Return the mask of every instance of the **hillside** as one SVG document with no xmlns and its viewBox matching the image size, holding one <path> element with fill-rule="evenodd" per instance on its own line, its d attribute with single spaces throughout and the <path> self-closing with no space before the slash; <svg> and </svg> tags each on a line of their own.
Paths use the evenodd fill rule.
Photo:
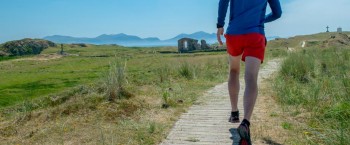
<svg viewBox="0 0 350 145">
<path fill-rule="evenodd" d="M 273 54 L 277 51 L 287 50 L 289 54 L 284 54 L 284 61 L 282 62 L 280 70 L 275 79 L 271 80 L 269 88 L 271 96 L 279 105 L 281 112 L 273 114 L 273 118 L 283 121 L 280 126 L 291 133 L 287 144 L 337 144 L 342 145 L 350 142 L 350 125 L 349 121 L 350 117 L 349 91 L 350 87 L 350 67 L 349 63 L 350 49 L 350 32 L 339 33 L 333 32 L 331 33 L 321 33 L 309 35 L 304 35 L 292 37 L 284 39 L 279 38 L 268 42 L 269 53 Z"/>
<path fill-rule="evenodd" d="M 350 92 L 350 46 L 341 46 L 328 43 L 332 45 L 321 47 L 308 47 L 300 51 L 296 51 L 286 56 L 276 77 L 271 83 L 271 90 L 275 93 L 270 97 L 275 99 L 281 106 L 283 112 L 276 116 L 281 116 L 280 118 L 284 120 L 283 128 L 292 132 L 291 143 L 287 144 L 327 144 L 344 145 L 350 142 Z"/>
<path fill-rule="evenodd" d="M 318 44 L 318 46 L 322 45 L 324 40 L 325 41 L 326 41 L 333 37 L 331 36 L 335 36 L 342 37 L 336 32 L 329 32 L 327 33 L 322 33 L 307 35 L 301 35 L 288 38 L 277 38 L 268 42 L 268 46 L 272 48 L 293 48 L 297 49 L 302 48 L 303 43 L 305 42 L 304 48 L 305 47 L 313 47 L 313 46 L 317 47 L 317 45 L 315 46 L 314 44 Z M 350 35 L 350 32 L 344 32 L 341 34 Z"/>
</svg>

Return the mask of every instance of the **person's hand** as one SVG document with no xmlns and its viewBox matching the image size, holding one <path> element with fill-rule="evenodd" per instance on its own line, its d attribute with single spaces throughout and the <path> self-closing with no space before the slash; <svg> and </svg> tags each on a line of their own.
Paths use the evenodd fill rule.
<svg viewBox="0 0 350 145">
<path fill-rule="evenodd" d="M 220 46 L 224 45 L 223 44 L 223 43 L 221 39 L 221 35 L 225 34 L 224 33 L 224 28 L 218 28 L 217 33 L 217 39 L 219 43 Z"/>
</svg>

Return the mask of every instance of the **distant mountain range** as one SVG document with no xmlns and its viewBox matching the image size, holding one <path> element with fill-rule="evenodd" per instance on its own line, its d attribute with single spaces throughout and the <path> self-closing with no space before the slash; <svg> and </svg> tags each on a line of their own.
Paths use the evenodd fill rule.
<svg viewBox="0 0 350 145">
<path fill-rule="evenodd" d="M 100 45 L 101 44 L 116 44 L 126 46 L 177 46 L 177 41 L 182 38 L 191 38 L 199 40 L 203 39 L 207 41 L 207 43 L 212 44 L 217 42 L 216 33 L 208 33 L 201 31 L 200 32 L 196 32 L 192 34 L 180 34 L 173 38 L 165 40 L 160 40 L 158 37 L 141 38 L 137 36 L 129 35 L 121 33 L 119 34 L 114 34 L 110 35 L 104 34 L 94 38 L 80 37 L 63 36 L 59 35 L 48 36 L 43 38 L 44 39 L 52 41 L 56 43 L 79 43 L 96 44 Z M 275 37 L 268 37 L 268 41 L 269 40 L 279 37 L 273 36 Z"/>
</svg>

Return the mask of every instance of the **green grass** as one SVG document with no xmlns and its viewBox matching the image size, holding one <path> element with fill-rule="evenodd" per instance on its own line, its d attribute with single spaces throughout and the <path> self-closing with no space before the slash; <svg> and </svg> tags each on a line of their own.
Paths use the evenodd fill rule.
<svg viewBox="0 0 350 145">
<path fill-rule="evenodd" d="M 32 99 L 40 96 L 44 96 L 52 93 L 56 93 L 63 90 L 76 86 L 76 85 L 91 82 L 95 79 L 100 77 L 102 71 L 108 68 L 107 64 L 109 59 L 97 58 L 90 59 L 86 58 L 66 57 L 68 58 L 40 62 L 28 60 L 29 61 L 15 61 L 7 63 L 2 63 L 0 67 L 3 71 L 0 72 L 1 79 L 0 86 L 0 107 L 12 105 L 25 99 Z"/>
<path fill-rule="evenodd" d="M 288 55 L 286 59 L 283 63 L 280 72 L 275 80 L 274 85 L 277 95 L 277 100 L 288 110 L 295 110 L 293 111 L 285 111 L 290 113 L 290 115 L 298 118 L 299 123 L 305 124 L 305 126 L 298 124 L 293 128 L 296 133 L 305 134 L 302 140 L 295 139 L 298 143 L 317 144 L 345 144 L 350 142 L 350 90 L 350 58 L 350 49 L 346 48 L 337 48 L 321 49 L 313 48 Z M 283 124 L 283 128 L 289 128 L 287 124 Z"/>
<path fill-rule="evenodd" d="M 0 56 L 0 62 L 3 61 L 14 59 L 16 59 L 20 57 L 16 57 L 12 56 L 14 57 L 4 56 Z"/>
<path fill-rule="evenodd" d="M 18 140 L 11 138 L 5 143 L 31 143 L 55 144 L 70 140 L 77 143 L 83 142 L 76 139 L 86 139 L 97 144 L 112 144 L 115 139 L 122 144 L 157 144 L 164 138 L 179 115 L 196 101 L 198 96 L 211 87 L 226 80 L 228 68 L 226 52 L 205 52 L 187 54 L 167 53 L 160 52 L 176 52 L 176 48 L 172 47 L 156 48 L 127 48 L 115 46 L 96 46 L 92 45 L 86 48 L 76 48 L 65 47 L 65 52 L 72 55 L 45 61 L 23 59 L 18 61 L 4 61 L 0 63 L 0 80 L 0 121 L 3 125 L 0 129 L 0 135 L 5 134 L 9 137 L 18 137 Z M 42 54 L 51 54 L 59 52 L 60 48 L 48 48 Z M 29 130 L 36 132 L 29 138 L 25 138 Z M 13 126 L 12 121 L 20 122 L 21 125 Z M 120 97 L 120 92 L 122 96 L 127 93 L 130 97 Z M 7 131 L 9 129 L 17 131 L 12 133 Z M 163 107 L 165 103 L 168 107 Z"/>
<path fill-rule="evenodd" d="M 109 68 L 110 63 L 118 59 L 127 60 L 131 59 L 135 60 L 140 58 L 143 59 L 152 56 L 153 49 L 132 49 L 110 46 L 93 46 L 86 48 L 65 48 L 65 51 L 70 54 L 76 54 L 80 56 L 68 56 L 63 58 L 46 61 L 29 60 L 15 61 L 8 62 L 4 61 L 0 64 L 0 69 L 2 70 L 0 73 L 0 108 L 13 105 L 24 100 L 37 98 L 38 97 L 61 92 L 65 90 L 81 84 L 95 83 L 99 79 L 102 77 Z M 51 48 L 45 50 L 42 54 L 49 54 L 58 52 L 59 48 Z"/>
<path fill-rule="evenodd" d="M 281 128 L 288 130 L 292 129 L 292 124 L 287 122 L 283 122 L 281 126 L 283 127 Z"/>
</svg>

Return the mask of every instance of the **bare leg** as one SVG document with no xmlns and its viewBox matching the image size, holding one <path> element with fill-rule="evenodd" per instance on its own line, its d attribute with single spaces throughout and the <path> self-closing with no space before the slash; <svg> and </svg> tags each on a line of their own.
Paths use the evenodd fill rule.
<svg viewBox="0 0 350 145">
<path fill-rule="evenodd" d="M 245 64 L 245 80 L 246 86 L 244 96 L 244 119 L 246 119 L 249 121 L 250 121 L 253 111 L 257 97 L 258 93 L 258 88 L 257 84 L 258 74 L 261 62 L 261 60 L 257 58 L 253 57 L 246 57 Z"/>
<path fill-rule="evenodd" d="M 238 100 L 238 96 L 240 88 L 239 76 L 240 72 L 240 64 L 241 56 L 233 56 L 229 55 L 229 73 L 228 88 L 231 102 L 232 112 L 238 111 L 238 106 L 237 108 Z"/>
</svg>

